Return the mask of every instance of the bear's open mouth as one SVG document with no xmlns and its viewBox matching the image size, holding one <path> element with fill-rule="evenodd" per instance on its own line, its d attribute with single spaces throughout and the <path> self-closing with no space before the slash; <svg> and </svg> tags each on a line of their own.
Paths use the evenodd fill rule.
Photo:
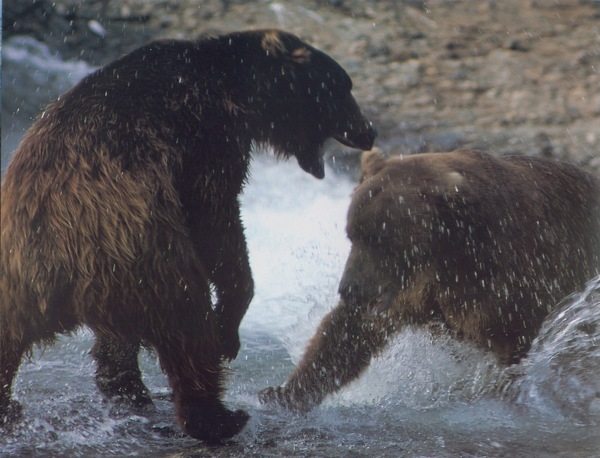
<svg viewBox="0 0 600 458">
<path fill-rule="evenodd" d="M 308 160 L 301 157 L 297 157 L 298 163 L 301 168 L 306 172 L 312 175 L 318 179 L 323 179 L 325 175 L 324 160 L 324 148 L 325 147 L 321 146 L 315 156 Z"/>
</svg>

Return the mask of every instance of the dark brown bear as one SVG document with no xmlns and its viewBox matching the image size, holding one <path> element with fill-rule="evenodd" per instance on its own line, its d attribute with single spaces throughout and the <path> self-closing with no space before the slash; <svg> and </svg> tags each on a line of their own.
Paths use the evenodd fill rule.
<svg viewBox="0 0 600 458">
<path fill-rule="evenodd" d="M 354 192 L 348 215 L 347 231 L 352 247 L 339 288 L 341 301 L 322 321 L 304 356 L 283 387 L 265 389 L 260 395 L 262 402 L 276 402 L 294 410 L 308 410 L 361 374 L 371 360 L 403 326 L 440 322 L 452 333 L 492 351 L 502 364 L 516 363 L 525 356 L 546 315 L 563 297 L 582 288 L 586 282 L 600 272 L 600 184 L 595 178 L 571 165 L 529 157 L 496 157 L 480 152 L 463 150 L 441 154 L 425 154 L 387 159 L 374 152 L 364 153 L 362 163 L 364 177 Z"/>
<path fill-rule="evenodd" d="M 184 431 L 195 438 L 212 440 L 229 437 L 239 432 L 249 417 L 243 411 L 231 412 L 220 401 L 223 388 L 222 359 L 236 357 L 239 348 L 238 327 L 254 292 L 237 197 L 246 179 L 252 144 L 270 144 L 280 157 L 295 157 L 302 168 L 320 179 L 324 174 L 321 146 L 330 136 L 351 147 L 371 148 L 375 134 L 351 95 L 352 81 L 334 60 L 290 34 L 272 29 L 238 33 L 195 41 L 157 41 L 139 49 L 98 70 L 50 105 L 27 133 L 14 156 L 2 184 L 0 290 L 0 417 L 5 421 L 19 414 L 18 404 L 10 399 L 11 385 L 23 355 L 37 343 L 52 344 L 57 333 L 66 333 L 86 324 L 97 336 L 92 353 L 97 362 L 97 384 L 107 396 L 120 396 L 139 405 L 151 402 L 140 375 L 136 357 L 140 343 L 156 350 L 173 391 L 177 418 Z M 217 304 L 211 304 L 211 287 L 216 292 Z"/>
</svg>

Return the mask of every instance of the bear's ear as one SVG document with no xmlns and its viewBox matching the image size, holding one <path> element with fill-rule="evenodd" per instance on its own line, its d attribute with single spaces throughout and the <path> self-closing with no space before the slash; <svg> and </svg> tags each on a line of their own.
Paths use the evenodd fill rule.
<svg viewBox="0 0 600 458">
<path fill-rule="evenodd" d="M 442 177 L 443 183 L 447 190 L 452 190 L 458 192 L 458 188 L 463 185 L 465 181 L 465 177 L 460 173 L 456 171 L 449 171 L 444 173 Z"/>
<path fill-rule="evenodd" d="M 445 202 L 446 206 L 454 207 L 457 202 L 465 202 L 470 199 L 469 188 L 464 175 L 457 171 L 451 170 L 444 170 L 437 175 L 435 180 L 429 183 L 425 188 L 421 190 L 421 195 L 429 195 L 441 202 Z"/>
<path fill-rule="evenodd" d="M 486 218 L 488 211 L 484 206 L 479 192 L 476 192 L 467 176 L 457 170 L 445 170 L 439 175 L 436 185 L 421 193 L 426 199 L 435 208 L 441 223 L 440 227 L 444 229 L 446 236 L 441 239 L 443 244 L 449 243 L 448 236 L 456 246 L 466 246 L 466 240 L 480 233 L 487 234 L 489 223 Z"/>
<path fill-rule="evenodd" d="M 361 156 L 361 169 L 362 175 L 360 180 L 361 182 L 380 171 L 384 167 L 385 160 L 379 148 L 376 147 L 368 151 L 364 151 Z"/>
<path fill-rule="evenodd" d="M 305 64 L 311 61 L 312 53 L 308 48 L 301 46 L 294 46 L 279 30 L 269 30 L 264 32 L 261 42 L 261 46 L 269 56 L 286 59 L 299 64 Z M 299 42 L 301 40 L 293 40 Z"/>
</svg>

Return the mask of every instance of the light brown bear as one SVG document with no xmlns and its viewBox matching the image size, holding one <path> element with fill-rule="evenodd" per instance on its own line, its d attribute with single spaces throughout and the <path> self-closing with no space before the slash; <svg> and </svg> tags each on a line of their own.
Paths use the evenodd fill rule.
<svg viewBox="0 0 600 458">
<path fill-rule="evenodd" d="M 37 343 L 52 343 L 57 333 L 68 333 L 83 324 L 91 328 L 97 339 L 91 352 L 97 363 L 97 385 L 107 397 L 118 396 L 138 405 L 151 402 L 137 363 L 139 344 L 155 349 L 171 386 L 178 421 L 185 432 L 198 439 L 216 440 L 237 434 L 249 418 L 244 411 L 231 412 L 220 400 L 224 389 L 223 358 L 235 358 L 239 348 L 238 327 L 253 296 L 253 284 L 237 198 L 246 180 L 252 144 L 269 144 L 280 157 L 295 157 L 301 168 L 318 178 L 324 177 L 322 144 L 330 137 L 355 148 L 371 148 L 375 134 L 351 94 L 352 80 L 336 61 L 293 35 L 277 30 L 258 30 L 192 40 L 166 40 L 149 43 L 88 76 L 49 106 L 26 134 L 8 168 L 1 190 L 0 314 L 0 425 L 18 416 L 19 405 L 11 399 L 11 386 L 23 355 Z M 211 303 L 211 287 L 216 292 L 216 304 Z"/>
<path fill-rule="evenodd" d="M 599 182 L 593 176 L 569 164 L 524 156 L 498 157 L 478 151 L 461 150 L 448 153 L 423 154 L 385 159 L 376 152 L 363 153 L 362 178 L 354 192 L 348 214 L 347 231 L 352 246 L 339 287 L 340 302 L 322 321 L 299 364 L 282 387 L 264 389 L 259 396 L 262 402 L 275 402 L 294 410 L 306 411 L 360 375 L 370 362 L 404 326 L 439 322 L 451 333 L 492 351 L 502 365 L 515 363 L 525 356 L 547 313 L 565 296 L 582 288 L 586 282 L 600 272 Z"/>
</svg>

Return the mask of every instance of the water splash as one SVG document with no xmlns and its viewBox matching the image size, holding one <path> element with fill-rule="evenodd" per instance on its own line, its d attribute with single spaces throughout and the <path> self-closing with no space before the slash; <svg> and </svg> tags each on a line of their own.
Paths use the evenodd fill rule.
<svg viewBox="0 0 600 458">
<path fill-rule="evenodd" d="M 568 297 L 559 308 L 548 316 L 533 344 L 527 359 L 522 362 L 520 369 L 522 374 L 507 391 L 507 396 L 519 404 L 546 414 L 556 415 L 585 424 L 600 424 L 600 277 L 589 282 L 584 292 Z"/>
</svg>

